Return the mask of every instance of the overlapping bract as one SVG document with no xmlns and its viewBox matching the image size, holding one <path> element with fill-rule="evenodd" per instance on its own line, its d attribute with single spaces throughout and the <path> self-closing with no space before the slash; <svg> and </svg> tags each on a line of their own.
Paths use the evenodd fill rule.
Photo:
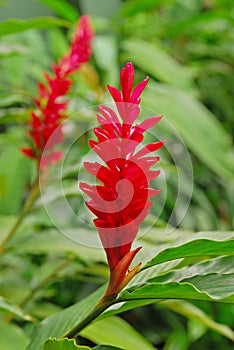
<svg viewBox="0 0 234 350">
<path fill-rule="evenodd" d="M 20 150 L 27 156 L 36 159 L 42 168 L 50 162 L 58 162 L 63 153 L 59 152 L 53 151 L 53 147 L 63 141 L 63 133 L 60 124 L 67 116 L 65 111 L 67 107 L 68 101 L 64 97 L 68 92 L 71 86 L 72 82 L 68 76 L 78 70 L 82 64 L 88 61 L 91 55 L 91 41 L 93 37 L 93 32 L 91 28 L 88 16 L 82 16 L 78 23 L 77 28 L 72 40 L 69 53 L 64 56 L 57 64 L 52 64 L 53 75 L 45 74 L 46 83 L 38 83 L 38 97 L 34 99 L 37 109 L 30 114 L 31 120 L 27 123 L 29 128 L 28 136 L 31 142 L 31 147 Z M 46 145 L 52 134 L 54 134 L 53 140 L 47 148 L 46 154 L 41 158 Z"/>
<path fill-rule="evenodd" d="M 150 153 L 158 150 L 164 142 L 155 142 L 146 146 L 139 147 L 144 138 L 144 132 L 154 126 L 162 118 L 158 116 L 150 118 L 137 125 L 133 125 L 140 112 L 140 96 L 148 81 L 148 77 L 133 89 L 134 77 L 134 68 L 132 63 L 127 63 L 126 67 L 122 69 L 120 75 L 121 91 L 111 86 L 107 86 L 116 104 L 117 112 L 106 106 L 99 106 L 100 113 L 97 117 L 100 127 L 93 129 L 98 141 L 90 141 L 90 145 L 95 153 L 100 157 L 105 164 L 85 162 L 85 168 L 103 184 L 101 185 L 89 185 L 81 182 L 80 187 L 91 199 L 87 204 L 88 208 L 98 217 L 93 221 L 98 229 L 101 241 L 106 253 L 111 275 L 106 296 L 117 294 L 136 273 L 140 265 L 136 265 L 134 269 L 128 270 L 133 258 L 140 248 L 131 251 L 132 244 L 138 232 L 139 226 L 147 215 L 152 204 L 148 199 L 161 191 L 149 188 L 149 182 L 160 174 L 160 170 L 150 170 L 151 166 L 158 162 L 159 157 L 150 155 Z"/>
</svg>

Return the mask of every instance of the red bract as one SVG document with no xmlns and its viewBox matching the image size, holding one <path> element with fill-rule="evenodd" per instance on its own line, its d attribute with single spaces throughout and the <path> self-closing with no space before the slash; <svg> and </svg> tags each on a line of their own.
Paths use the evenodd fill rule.
<svg viewBox="0 0 234 350">
<path fill-rule="evenodd" d="M 100 157 L 105 164 L 85 162 L 84 167 L 103 185 L 89 185 L 81 182 L 80 187 L 91 199 L 86 205 L 98 217 L 93 221 L 98 230 L 101 241 L 106 253 L 110 270 L 110 280 L 105 296 L 112 296 L 117 294 L 139 270 L 140 264 L 131 269 L 129 267 L 134 257 L 140 248 L 131 251 L 131 246 L 138 232 L 139 226 L 147 215 L 152 204 L 148 199 L 161 191 L 149 188 L 149 182 L 160 174 L 160 170 L 150 170 L 151 166 L 159 161 L 159 157 L 149 155 L 160 148 L 164 142 L 155 142 L 146 146 L 139 147 L 144 138 L 144 132 L 160 121 L 161 116 L 152 117 L 136 125 L 132 125 L 140 112 L 140 96 L 148 81 L 148 77 L 136 86 L 133 91 L 134 71 L 133 63 L 127 63 L 126 67 L 122 69 L 120 74 L 121 90 L 108 86 L 117 108 L 118 114 L 111 108 L 104 106 L 99 106 L 100 113 L 97 117 L 100 127 L 93 129 L 98 141 L 90 141 L 90 145 L 95 153 Z"/>
<path fill-rule="evenodd" d="M 60 124 L 67 116 L 65 112 L 68 102 L 64 97 L 68 92 L 71 86 L 72 82 L 68 76 L 78 70 L 82 64 L 86 62 L 90 59 L 91 51 L 91 41 L 93 37 L 93 32 L 91 28 L 88 16 L 82 16 L 79 21 L 71 45 L 69 53 L 64 56 L 57 64 L 52 64 L 53 75 L 45 74 L 46 83 L 38 83 L 38 97 L 33 99 L 38 109 L 30 113 L 31 119 L 28 123 L 29 129 L 28 134 L 32 144 L 30 148 L 23 148 L 21 151 L 28 157 L 36 159 L 41 168 L 45 167 L 50 162 L 58 162 L 61 158 L 63 152 L 54 152 L 53 147 L 63 141 L 63 133 Z M 53 139 L 48 146 L 47 142 L 53 133 Z M 42 154 L 45 149 L 47 143 L 46 152 L 45 151 L 42 158 Z"/>
</svg>

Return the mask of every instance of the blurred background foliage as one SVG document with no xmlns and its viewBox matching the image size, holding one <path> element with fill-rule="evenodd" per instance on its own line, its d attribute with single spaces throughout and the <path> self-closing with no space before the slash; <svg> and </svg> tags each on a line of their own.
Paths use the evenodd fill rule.
<svg viewBox="0 0 234 350">
<path fill-rule="evenodd" d="M 12 224 L 19 212 L 35 172 L 31 161 L 20 154 L 19 149 L 27 143 L 25 123 L 33 106 L 32 98 L 36 95 L 36 83 L 43 79 L 43 71 L 49 71 L 51 62 L 58 60 L 69 47 L 69 39 L 80 14 L 90 13 L 95 32 L 92 61 L 73 77 L 74 84 L 70 95 L 71 101 L 69 108 L 71 115 L 80 110 L 110 100 L 106 92 L 106 84 L 118 84 L 119 69 L 130 59 L 136 67 L 136 81 L 150 75 L 150 83 L 143 95 L 142 104 L 147 110 L 162 114 L 169 123 L 162 121 L 158 127 L 159 137 L 167 139 L 168 149 L 163 151 L 161 165 L 167 181 L 167 190 L 156 202 L 146 225 L 154 225 L 155 239 L 154 244 L 174 240 L 159 232 L 169 223 L 178 228 L 178 234 L 190 231 L 228 231 L 234 229 L 234 152 L 233 148 L 234 132 L 234 82 L 233 78 L 234 68 L 234 2 L 227 0 L 114 0 L 58 1 L 54 0 L 22 1 L 5 0 L 0 2 L 0 72 L 0 224 L 2 238 Z M 9 247 L 9 252 L 2 257 L 1 267 L 0 294 L 10 302 L 17 303 L 21 308 L 13 307 L 18 326 L 5 330 L 16 336 L 23 350 L 33 327 L 22 308 L 36 318 L 41 319 L 79 300 L 107 279 L 107 270 L 102 252 L 74 245 L 56 234 L 40 200 L 34 209 L 22 226 Z M 200 349 L 228 350 L 232 348 L 231 342 L 223 336 L 219 322 L 234 328 L 234 307 L 205 302 L 194 302 L 190 304 L 171 304 L 166 302 L 123 313 L 117 322 L 119 329 L 125 329 L 127 322 L 159 349 L 169 350 Z M 77 115 L 71 123 L 72 129 L 71 134 L 86 132 L 74 146 L 71 159 L 66 163 L 63 178 L 66 197 L 76 214 L 87 216 L 76 182 L 77 165 L 88 150 L 87 138 L 92 136 L 87 131 L 95 122 L 95 116 L 85 111 Z M 48 202 L 52 202 L 55 218 L 61 217 L 61 191 L 55 174 L 47 191 Z M 193 178 L 188 170 L 180 140 L 170 125 L 174 126 L 189 151 L 193 167 Z M 172 156 L 174 151 L 181 160 L 179 165 L 182 179 L 179 200 L 176 204 L 178 188 L 178 170 Z M 73 217 L 63 218 L 64 226 L 77 227 Z M 86 333 L 82 342 L 98 343 L 98 336 L 88 337 Z M 185 204 L 190 200 L 189 193 L 193 182 L 193 192 L 188 211 L 184 217 Z M 159 220 L 154 219 L 160 215 L 160 204 L 165 200 L 164 208 Z M 0 340 L 0 349 L 12 349 L 10 344 L 2 345 Z M 12 309 L 4 307 L 3 318 Z M 156 180 L 155 186 L 160 188 L 160 181 Z M 132 338 L 137 337 L 131 327 Z M 125 347 L 132 349 L 130 344 Z M 209 321 L 204 321 L 210 315 Z"/>
</svg>

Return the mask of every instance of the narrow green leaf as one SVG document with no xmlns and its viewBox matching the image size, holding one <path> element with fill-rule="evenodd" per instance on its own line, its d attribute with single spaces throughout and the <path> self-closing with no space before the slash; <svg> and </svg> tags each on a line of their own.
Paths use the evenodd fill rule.
<svg viewBox="0 0 234 350">
<path fill-rule="evenodd" d="M 26 350 L 43 350 L 43 342 L 50 337 L 60 338 L 68 331 L 76 325 L 83 321 L 93 308 L 96 304 L 103 294 L 106 287 L 107 286 L 103 286 L 93 293 L 81 301 L 74 305 L 62 311 L 43 320 L 33 334 L 32 339 Z"/>
<path fill-rule="evenodd" d="M 84 337 L 96 343 L 102 344 L 102 343 L 120 347 L 126 350 L 143 350 L 152 350 L 156 348 L 146 339 L 124 320 L 118 317 L 113 317 L 113 316 L 95 322 L 91 324 L 79 333 Z"/>
<path fill-rule="evenodd" d="M 169 300 L 161 302 L 161 304 L 171 310 L 188 318 L 188 319 L 197 321 L 202 324 L 206 327 L 224 336 L 233 341 L 234 341 L 234 333 L 231 328 L 226 325 L 222 324 L 216 322 L 211 318 L 203 311 L 194 305 L 190 303 L 185 301 L 175 300 Z"/>
<path fill-rule="evenodd" d="M 229 274 L 234 273 L 234 256 L 226 256 L 220 258 L 209 260 L 189 266 L 185 266 L 181 268 L 178 265 L 178 271 L 176 266 L 171 266 L 173 270 L 169 270 L 166 274 L 163 270 L 155 270 L 156 266 L 149 268 L 136 275 L 132 282 L 129 283 L 128 287 L 137 288 L 135 287 L 140 286 L 146 283 L 150 283 L 155 282 L 159 283 L 174 282 L 178 282 L 186 278 L 198 275 L 206 275 L 210 273 Z M 113 308 L 109 309 L 99 316 L 99 319 L 125 312 L 132 309 L 160 301 L 155 299 L 142 299 L 140 300 L 136 300 L 124 302 L 123 304 L 118 304 Z M 164 265 L 165 263 L 157 265 L 158 266 Z"/>
<path fill-rule="evenodd" d="M 216 274 L 212 273 L 207 275 L 196 276 L 182 280 L 182 282 L 186 282 L 191 284 L 200 291 L 207 293 L 213 297 L 213 298 L 222 299 L 227 298 L 231 301 L 234 302 L 234 275 L 233 273 L 229 274 L 221 275 L 223 274 Z"/>
<path fill-rule="evenodd" d="M 116 37 L 112 35 L 108 34 L 109 35 L 97 35 L 93 43 L 93 52 L 98 66 L 102 69 L 105 74 L 105 81 L 108 81 L 108 84 L 113 85 L 118 84 L 119 69 L 118 66 L 118 43 Z"/>
<path fill-rule="evenodd" d="M 29 315 L 17 305 L 13 303 L 9 300 L 0 296 L 0 312 L 2 311 L 7 312 L 24 320 L 28 321 L 32 320 L 31 316 Z"/>
<path fill-rule="evenodd" d="M 27 103 L 29 102 L 29 98 L 28 97 L 25 93 L 20 93 L 6 92 L 1 94 L 0 95 L 0 108 L 8 107 L 13 105 L 17 105 L 19 103 Z"/>
<path fill-rule="evenodd" d="M 38 0 L 43 3 L 53 10 L 54 13 L 59 16 L 69 21 L 74 22 L 78 19 L 79 15 L 79 14 L 76 8 L 64 0 L 58 0 L 60 1 L 54 0 Z"/>
<path fill-rule="evenodd" d="M 123 291 L 120 296 L 120 301 L 122 300 L 126 301 L 130 300 L 147 299 L 174 299 L 207 300 L 220 301 L 230 303 L 234 303 L 234 280 L 233 275 L 216 275 L 212 278 L 211 279 L 209 275 L 205 276 L 199 276 L 193 279 L 189 279 L 186 283 L 185 281 L 179 282 L 157 283 L 150 283 L 143 286 L 132 291 L 130 290 Z M 214 287 L 215 284 L 218 287 Z"/>
<path fill-rule="evenodd" d="M 167 282 L 177 282 L 196 276 L 200 275 L 217 274 L 234 274 L 234 256 L 225 256 L 219 258 L 213 259 L 191 264 L 190 262 L 189 266 L 183 265 L 177 269 L 173 270 L 175 269 L 170 270 L 166 273 L 164 273 L 157 275 L 157 273 L 154 274 L 154 270 L 150 275 L 147 276 L 147 281 L 164 283 Z M 150 271 L 151 269 L 147 270 Z"/>
<path fill-rule="evenodd" d="M 188 350 L 189 348 L 189 343 L 188 338 L 186 333 L 180 330 L 175 332 L 174 332 L 171 334 L 169 336 L 166 341 L 166 343 L 164 347 L 163 346 L 163 350 Z"/>
<path fill-rule="evenodd" d="M 136 300 L 124 302 L 122 302 L 118 304 L 116 304 L 114 308 L 110 308 L 110 309 L 106 311 L 98 317 L 98 321 L 100 318 L 100 320 L 107 317 L 116 315 L 133 309 L 151 304 L 157 302 L 157 300 L 147 299 L 139 299 L 141 300 Z"/>
<path fill-rule="evenodd" d="M 127 60 L 130 60 L 145 72 L 149 74 L 153 77 L 163 82 L 167 83 L 185 90 L 193 90 L 194 86 L 193 82 L 187 68 L 179 64 L 173 57 L 168 54 L 161 48 L 155 44 L 148 43 L 145 41 L 139 40 L 135 40 L 131 39 L 123 42 L 122 46 L 125 52 L 125 56 Z"/>
<path fill-rule="evenodd" d="M 17 218 L 18 217 L 13 216 L 5 215 L 6 216 L 0 215 L 0 228 L 1 226 L 0 235 L 0 244 L 1 244 L 7 235 L 9 231 L 14 224 Z M 2 186 L 1 178 L 1 174 L 0 177 L 0 183 Z M 0 198 L 1 196 L 1 190 L 0 192 Z"/>
<path fill-rule="evenodd" d="M 21 19 L 8 19 L 0 23 L 0 36 L 2 36 L 21 32 L 26 30 L 35 29 L 42 29 L 59 26 L 70 27 L 70 23 L 64 20 L 56 18 L 50 17 L 39 17 L 25 20 Z"/>
<path fill-rule="evenodd" d="M 214 257 L 222 255 L 234 255 L 234 239 L 221 242 L 214 241 L 206 239 L 198 239 L 180 246 L 166 249 L 167 250 L 162 251 L 157 255 L 148 263 L 146 264 L 145 268 L 146 268 L 168 261 L 180 258 L 193 257 L 212 256 Z"/>
<path fill-rule="evenodd" d="M 0 154 L 0 170 L 1 182 L 4 178 L 4 184 L 3 193 L 0 193 L 0 208 L 2 214 L 16 214 L 20 209 L 22 202 L 25 190 L 25 185 L 28 183 L 30 174 L 30 168 L 31 164 L 30 160 L 25 157 L 21 154 L 19 149 L 16 149 L 12 147 L 9 147 Z"/>
<path fill-rule="evenodd" d="M 28 253 L 39 254 L 46 253 L 50 255 L 57 255 L 62 253 L 66 254 L 71 252 L 75 254 L 83 259 L 91 262 L 100 261 L 106 261 L 105 255 L 103 250 L 84 246 L 77 243 L 66 237 L 60 232 L 56 230 L 44 230 L 44 231 L 34 235 L 32 233 L 28 239 L 21 242 L 20 246 L 16 246 L 15 249 L 21 253 Z M 89 233 L 83 228 L 79 230 L 82 231 L 84 235 Z M 71 231 L 75 230 L 71 228 Z M 74 236 L 75 238 L 75 231 Z"/>
<path fill-rule="evenodd" d="M 213 114 L 201 103 L 190 94 L 184 91 L 162 84 L 152 84 L 152 82 L 144 94 L 144 106 L 152 109 L 157 113 L 165 115 L 165 120 L 161 120 L 160 127 L 167 129 L 169 126 L 166 119 L 175 127 L 184 140 L 186 144 L 203 163 L 224 180 L 233 178 L 234 166 L 234 152 L 231 143 L 231 138 Z M 214 155 L 214 148 L 215 150 L 215 158 Z"/>
<path fill-rule="evenodd" d="M 90 350 L 92 349 L 91 348 L 86 346 L 82 346 L 76 345 L 74 340 L 66 339 L 68 338 L 58 340 L 54 338 L 52 339 L 53 338 L 49 339 L 44 343 L 44 349 L 42 350 Z M 99 345 L 92 348 L 94 350 L 125 350 L 115 347 L 114 347 L 107 345 Z"/>
<path fill-rule="evenodd" d="M 53 55 L 53 57 L 54 61 L 58 61 L 66 52 L 69 52 L 69 43 L 61 28 L 53 28 L 47 33 L 48 43 L 48 44 Z"/>
<path fill-rule="evenodd" d="M 76 345 L 74 340 L 72 339 L 66 339 L 68 338 L 57 340 L 59 339 L 53 338 L 51 338 L 45 341 L 43 350 L 88 350 L 91 348 L 84 346 L 80 346 Z"/>
<path fill-rule="evenodd" d="M 169 248 L 175 248 L 183 245 L 187 243 L 195 241 L 200 239 L 209 240 L 220 242 L 234 239 L 234 231 L 205 231 L 197 232 L 187 231 L 179 229 L 172 230 L 170 234 L 167 233 L 166 228 L 162 229 L 152 227 L 147 234 L 139 238 L 140 244 L 147 250 L 145 255 L 143 254 L 140 261 L 144 260 L 144 263 L 148 263 L 149 259 L 153 259 L 156 255 L 165 250 Z M 141 253 L 141 250 L 137 255 L 138 257 Z"/>
<path fill-rule="evenodd" d="M 28 338 L 27 336 L 21 328 L 13 324 L 8 323 L 4 323 L 1 319 L 0 321 L 0 328 L 1 332 L 0 341 L 0 350 L 17 350 L 25 350 L 26 347 L 28 343 Z"/>
<path fill-rule="evenodd" d="M 129 16 L 134 15 L 139 12 L 150 11 L 151 9 L 155 9 L 155 6 L 157 6 L 159 2 L 161 5 L 161 0 L 145 0 L 144 2 L 141 0 L 136 0 L 134 1 L 130 1 L 126 2 L 121 6 L 120 13 L 121 16 Z"/>
<path fill-rule="evenodd" d="M 99 345 L 91 349 L 96 350 L 126 350 L 118 347 L 115 347 L 107 345 Z"/>
</svg>

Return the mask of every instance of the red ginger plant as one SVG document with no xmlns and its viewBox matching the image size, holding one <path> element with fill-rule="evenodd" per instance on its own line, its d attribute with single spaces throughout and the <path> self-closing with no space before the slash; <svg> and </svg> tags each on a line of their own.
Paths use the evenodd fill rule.
<svg viewBox="0 0 234 350">
<path fill-rule="evenodd" d="M 134 67 L 130 61 L 121 71 L 120 78 L 121 90 L 108 86 L 109 91 L 115 103 L 119 115 L 112 109 L 106 106 L 99 105 L 100 114 L 96 115 L 100 126 L 94 129 L 97 141 L 90 140 L 90 145 L 93 150 L 106 164 L 84 162 L 87 171 L 104 185 L 91 185 L 84 183 L 80 183 L 80 188 L 92 199 L 85 204 L 96 216 L 94 223 L 98 230 L 101 241 L 106 253 L 110 271 L 109 285 L 104 297 L 115 297 L 135 275 L 140 267 L 141 263 L 130 269 L 131 262 L 141 247 L 131 250 L 133 242 L 138 232 L 139 226 L 147 215 L 152 204 L 148 199 L 161 191 L 149 188 L 149 182 L 160 174 L 160 170 L 150 170 L 151 166 L 159 161 L 159 157 L 149 155 L 162 147 L 163 141 L 151 143 L 138 149 L 144 138 L 144 132 L 160 121 L 161 116 L 156 116 L 143 121 L 139 124 L 133 125 L 140 112 L 140 96 L 148 82 L 148 77 L 133 89 L 134 77 Z"/>
<path fill-rule="evenodd" d="M 54 146 L 63 141 L 63 132 L 60 124 L 67 116 L 65 111 L 68 104 L 68 100 L 62 98 L 69 92 L 72 82 L 69 76 L 79 69 L 81 65 L 89 60 L 91 55 L 91 41 L 93 37 L 93 32 L 87 15 L 81 17 L 79 21 L 71 43 L 70 50 L 57 64 L 52 64 L 53 75 L 45 74 L 46 83 L 38 83 L 38 97 L 33 100 L 38 108 L 30 113 L 31 118 L 27 124 L 29 128 L 28 135 L 31 143 L 31 147 L 21 149 L 22 153 L 31 158 L 36 159 L 40 168 L 44 168 L 49 162 L 58 162 L 61 158 L 63 152 L 57 152 L 53 150 Z M 43 154 L 46 145 L 51 136 L 55 132 L 55 136 L 46 149 L 46 153 Z"/>
</svg>

